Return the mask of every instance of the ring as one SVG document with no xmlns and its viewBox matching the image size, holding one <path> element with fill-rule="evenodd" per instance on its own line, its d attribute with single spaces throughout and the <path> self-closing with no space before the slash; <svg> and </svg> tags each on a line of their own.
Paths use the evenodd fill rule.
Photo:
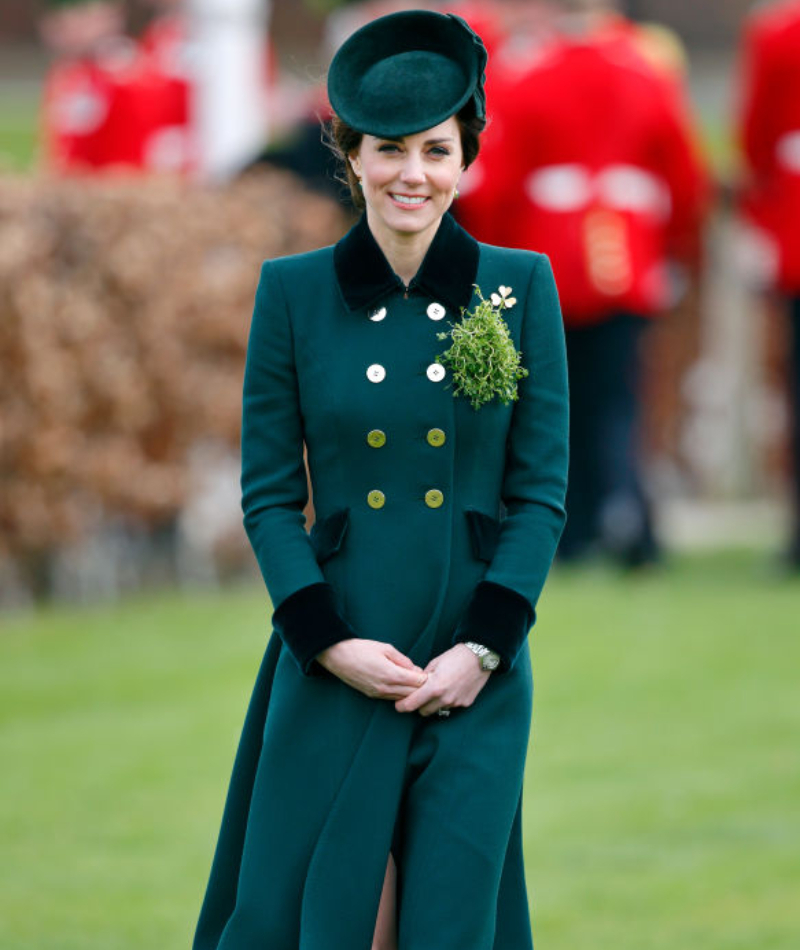
<svg viewBox="0 0 800 950">
<path fill-rule="evenodd" d="M 450 709 L 442 708 L 441 708 L 437 710 L 437 712 L 438 716 L 442 717 L 446 717 L 450 715 L 451 711 Z"/>
</svg>

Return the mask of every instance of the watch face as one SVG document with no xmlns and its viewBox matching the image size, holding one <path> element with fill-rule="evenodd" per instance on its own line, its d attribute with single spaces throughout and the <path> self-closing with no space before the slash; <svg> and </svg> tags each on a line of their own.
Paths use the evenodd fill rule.
<svg viewBox="0 0 800 950">
<path fill-rule="evenodd" d="M 482 668 L 488 670 L 495 670 L 499 665 L 499 659 L 496 655 L 488 654 L 481 658 Z"/>
</svg>

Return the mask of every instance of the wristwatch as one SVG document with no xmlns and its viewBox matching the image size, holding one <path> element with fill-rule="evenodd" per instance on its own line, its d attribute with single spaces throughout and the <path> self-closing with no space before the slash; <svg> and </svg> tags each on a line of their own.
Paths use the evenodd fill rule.
<svg viewBox="0 0 800 950">
<path fill-rule="evenodd" d="M 472 641 L 467 641 L 463 644 L 479 657 L 481 669 L 486 670 L 494 670 L 499 666 L 500 660 L 500 655 L 486 646 L 477 643 Z"/>
</svg>

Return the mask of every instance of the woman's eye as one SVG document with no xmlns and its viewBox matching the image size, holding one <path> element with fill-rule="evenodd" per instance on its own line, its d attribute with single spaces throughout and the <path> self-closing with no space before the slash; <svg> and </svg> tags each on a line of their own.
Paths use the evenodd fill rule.
<svg viewBox="0 0 800 950">
<path fill-rule="evenodd" d="M 430 153 L 438 157 L 444 157 L 450 154 L 449 150 L 445 147 L 439 146 L 435 146 L 431 148 Z"/>
<path fill-rule="evenodd" d="M 398 147 L 393 144 L 390 143 L 379 146 L 379 152 L 388 152 L 397 151 Z"/>
</svg>

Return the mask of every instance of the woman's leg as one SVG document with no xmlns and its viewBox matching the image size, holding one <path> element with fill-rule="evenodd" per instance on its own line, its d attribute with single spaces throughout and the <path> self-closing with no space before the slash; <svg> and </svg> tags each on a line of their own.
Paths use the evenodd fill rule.
<svg viewBox="0 0 800 950">
<path fill-rule="evenodd" d="M 376 927 L 372 943 L 372 950 L 397 950 L 396 899 L 396 867 L 393 857 L 390 851 L 376 922 Z"/>
</svg>

